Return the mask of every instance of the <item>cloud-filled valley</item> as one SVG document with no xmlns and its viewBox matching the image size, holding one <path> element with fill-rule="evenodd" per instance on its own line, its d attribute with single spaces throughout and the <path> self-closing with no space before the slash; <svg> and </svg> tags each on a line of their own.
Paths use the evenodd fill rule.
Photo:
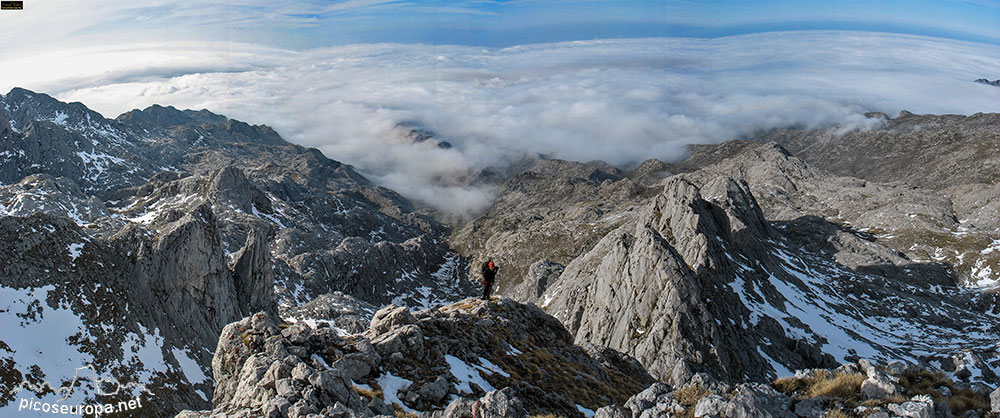
<svg viewBox="0 0 1000 418">
<path fill-rule="evenodd" d="M 716 39 L 659 38 L 537 44 L 498 49 L 457 46 L 375 44 L 292 51 L 229 43 L 150 44 L 109 47 L 0 62 L 4 91 L 16 85 L 52 94 L 63 101 L 79 101 L 109 117 L 156 103 L 183 108 L 206 109 L 252 123 L 271 125 L 289 141 L 321 149 L 328 157 L 353 164 L 372 179 L 411 197 L 458 215 L 480 210 L 492 200 L 491 190 L 466 186 L 455 180 L 474 170 L 537 154 L 579 161 L 600 159 L 623 167 L 650 158 L 673 160 L 683 157 L 686 143 L 715 143 L 750 134 L 758 130 L 786 126 L 865 128 L 874 126 L 861 115 L 867 111 L 965 114 L 1000 111 L 1000 89 L 971 81 L 981 77 L 998 78 L 1000 50 L 991 45 L 914 36 L 851 32 L 760 33 Z M 427 142 L 413 144 L 395 124 L 415 121 L 454 146 L 446 149 Z"/>
</svg>

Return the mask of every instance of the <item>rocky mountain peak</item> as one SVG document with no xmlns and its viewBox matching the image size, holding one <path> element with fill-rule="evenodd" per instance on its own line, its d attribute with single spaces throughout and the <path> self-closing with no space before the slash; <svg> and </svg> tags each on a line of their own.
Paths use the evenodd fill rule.
<svg viewBox="0 0 1000 418">
<path fill-rule="evenodd" d="M 43 121 L 66 127 L 79 132 L 92 135 L 104 130 L 111 130 L 115 128 L 106 123 L 103 116 L 78 102 L 64 103 L 46 94 L 33 92 L 22 88 L 15 87 L 7 95 L 0 95 L 0 111 L 7 120 L 11 129 L 16 132 L 24 130 L 31 124 Z"/>
<path fill-rule="evenodd" d="M 1000 87 L 1000 79 L 994 80 L 990 80 L 985 78 L 981 78 L 974 81 L 977 83 L 985 84 L 987 85 Z"/>
<path fill-rule="evenodd" d="M 181 125 L 224 124 L 227 120 L 226 116 L 219 115 L 204 109 L 199 111 L 187 110 L 179 110 L 172 106 L 163 106 L 154 104 L 142 110 L 136 109 L 126 112 L 118 116 L 116 120 L 125 124 L 131 124 L 148 128 L 154 128 L 158 127 L 165 128 Z"/>
<path fill-rule="evenodd" d="M 571 262 L 555 282 L 550 284 L 542 297 L 544 308 L 565 323 L 578 342 L 588 341 L 631 353 L 657 378 L 670 382 L 682 382 L 698 371 L 710 371 L 723 379 L 742 379 L 765 370 L 759 355 L 742 352 L 740 348 L 751 345 L 729 322 L 715 319 L 743 316 L 731 301 L 732 297 L 716 278 L 733 270 L 727 255 L 739 251 L 766 253 L 765 249 L 741 248 L 734 244 L 733 237 L 740 235 L 767 236 L 767 228 L 759 208 L 744 186 L 731 179 L 722 180 L 721 204 L 703 199 L 698 187 L 681 176 L 667 179 L 660 194 L 639 213 L 634 224 L 628 224 L 602 238 L 590 251 Z M 761 247 L 760 243 L 747 238 L 743 243 Z"/>
<path fill-rule="evenodd" d="M 438 138 L 436 133 L 427 128 L 421 123 L 417 121 L 403 121 L 395 124 L 394 127 L 404 138 L 415 144 L 425 143 L 432 144 L 438 148 L 443 149 L 449 149 L 454 146 L 450 143 Z"/>
<path fill-rule="evenodd" d="M 256 211 L 266 214 L 273 213 L 270 199 L 258 188 L 251 183 L 242 170 L 234 166 L 230 165 L 216 171 L 210 175 L 208 183 L 204 192 L 211 200 L 230 205 L 246 213 L 252 213 Z"/>
<path fill-rule="evenodd" d="M 651 186 L 667 177 L 682 171 L 680 168 L 656 159 L 649 159 L 644 161 L 627 175 L 634 181 L 645 186 Z"/>
</svg>

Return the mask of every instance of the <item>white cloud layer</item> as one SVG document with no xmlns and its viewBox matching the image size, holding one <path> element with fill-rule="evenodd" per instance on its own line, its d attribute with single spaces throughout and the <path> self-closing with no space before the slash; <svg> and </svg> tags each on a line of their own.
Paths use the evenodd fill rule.
<svg viewBox="0 0 1000 418">
<path fill-rule="evenodd" d="M 1000 88 L 971 82 L 978 78 L 1000 78 L 1000 50 L 991 45 L 913 36 L 850 32 L 791 32 L 758 34 L 716 39 L 669 39 L 609 40 L 529 45 L 500 49 L 421 45 L 352 45 L 295 52 L 240 44 L 194 43 L 108 47 L 0 62 L 4 90 L 16 85 L 52 94 L 63 100 L 82 102 L 108 116 L 157 103 L 181 108 L 208 109 L 237 119 L 271 125 L 292 142 L 319 148 L 329 157 L 354 165 L 373 179 L 404 194 L 458 215 L 484 208 L 492 200 L 490 190 L 456 186 L 454 179 L 480 167 L 503 164 L 529 153 L 581 161 L 599 159 L 623 166 L 650 158 L 673 160 L 683 157 L 685 143 L 717 143 L 763 129 L 793 125 L 809 126 L 872 127 L 861 115 L 866 111 L 932 113 L 1000 112 Z M 393 126 L 400 121 L 418 121 L 455 146 L 450 150 L 408 142 Z"/>
</svg>

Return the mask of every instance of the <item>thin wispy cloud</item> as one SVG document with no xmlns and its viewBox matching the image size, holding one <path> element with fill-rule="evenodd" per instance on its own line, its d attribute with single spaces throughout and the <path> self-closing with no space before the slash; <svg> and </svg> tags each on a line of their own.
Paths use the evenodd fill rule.
<svg viewBox="0 0 1000 418">
<path fill-rule="evenodd" d="M 372 6 L 390 4 L 400 4 L 405 2 L 398 0 L 354 0 L 350 1 L 336 2 L 323 7 L 322 12 L 339 12 L 349 10 L 355 10 L 361 8 L 367 8 Z"/>
</svg>

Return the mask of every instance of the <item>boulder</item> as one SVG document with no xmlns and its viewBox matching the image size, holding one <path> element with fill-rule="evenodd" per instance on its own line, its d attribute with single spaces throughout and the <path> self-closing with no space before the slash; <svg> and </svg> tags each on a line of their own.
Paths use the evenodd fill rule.
<svg viewBox="0 0 1000 418">
<path fill-rule="evenodd" d="M 697 418 L 705 417 L 706 418 L 715 418 L 725 416 L 728 401 L 723 397 L 715 394 L 711 394 L 699 400 L 696 405 L 694 415 Z"/>
<path fill-rule="evenodd" d="M 414 390 L 411 390 L 410 393 L 415 395 L 417 405 L 426 407 L 422 409 L 430 409 L 430 407 L 437 404 L 450 392 L 451 384 L 442 376 L 438 376 L 438 378 L 432 382 L 425 383 Z"/>
<path fill-rule="evenodd" d="M 804 399 L 795 404 L 794 409 L 795 414 L 801 417 L 816 418 L 820 418 L 824 416 L 826 412 L 825 405 L 827 401 L 827 397 L 816 397 Z"/>
<path fill-rule="evenodd" d="M 416 320 L 407 308 L 394 305 L 390 305 L 376 312 L 369 325 L 369 334 L 374 334 L 376 335 L 385 333 L 391 329 L 399 326 L 417 323 Z"/>
<path fill-rule="evenodd" d="M 509 387 L 501 390 L 491 391 L 481 398 L 476 409 L 479 414 L 475 415 L 479 418 L 523 418 L 527 416 L 520 399 L 515 396 L 514 389 Z"/>
<path fill-rule="evenodd" d="M 607 406 L 600 408 L 596 411 L 593 418 L 632 418 L 632 413 L 631 411 L 621 407 L 612 405 L 613 406 Z"/>
<path fill-rule="evenodd" d="M 353 381 L 357 381 L 368 374 L 371 370 L 369 364 L 361 360 L 353 358 L 341 358 L 334 363 L 331 368 L 334 372 L 344 377 Z"/>
<path fill-rule="evenodd" d="M 900 376 L 906 371 L 907 367 L 906 363 L 898 360 L 894 360 L 889 362 L 886 367 L 886 372 L 891 376 Z"/>
<path fill-rule="evenodd" d="M 435 411 L 421 414 L 421 418 L 473 418 L 474 409 L 478 409 L 479 400 L 466 398 L 458 398 L 453 401 L 442 411 Z"/>
<path fill-rule="evenodd" d="M 904 390 L 896 382 L 885 373 L 872 367 L 868 369 L 868 378 L 862 384 L 860 389 L 863 396 L 867 399 L 880 399 L 901 394 Z"/>
<path fill-rule="evenodd" d="M 875 368 L 871 361 L 867 359 L 862 359 L 858 360 L 858 366 L 863 373 L 868 374 L 872 373 L 872 372 Z"/>
<path fill-rule="evenodd" d="M 633 411 L 637 414 L 642 411 L 653 408 L 658 402 L 658 400 L 666 394 L 672 391 L 672 388 L 668 385 L 658 382 L 653 384 L 646 389 L 630 398 L 625 404 L 625 407 Z"/>
<path fill-rule="evenodd" d="M 755 417 L 762 418 L 795 418 L 794 414 L 789 411 L 790 399 L 769 386 L 760 384 L 744 385 L 739 388 L 737 394 L 729 402 L 726 417 L 739 418 L 751 418 Z"/>
<path fill-rule="evenodd" d="M 713 394 L 701 399 L 695 407 L 695 417 L 744 418 L 758 417 L 763 418 L 793 418 L 797 417 L 789 409 L 791 401 L 788 397 L 778 392 L 769 386 L 760 384 L 743 384 L 738 387 L 736 395 L 728 401 L 723 397 Z"/>
<path fill-rule="evenodd" d="M 911 401 L 905 402 L 901 404 L 892 404 L 888 405 L 887 409 L 898 417 L 919 418 L 932 418 L 934 415 L 934 404 L 933 399 L 926 395 L 919 395 L 913 397 Z"/>
<path fill-rule="evenodd" d="M 281 418 L 287 416 L 290 408 L 291 404 L 285 397 L 278 397 L 270 400 L 263 406 L 263 415 L 268 418 Z"/>
</svg>

